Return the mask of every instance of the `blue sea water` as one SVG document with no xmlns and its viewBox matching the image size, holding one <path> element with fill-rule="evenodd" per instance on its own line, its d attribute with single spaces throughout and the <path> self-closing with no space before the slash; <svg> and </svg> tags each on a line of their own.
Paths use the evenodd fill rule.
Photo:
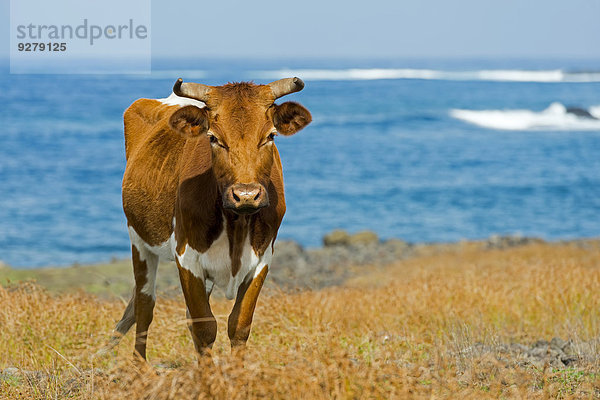
<svg viewBox="0 0 600 400">
<path fill-rule="evenodd" d="M 567 113 L 564 106 L 578 106 L 600 117 L 600 61 L 396 60 L 213 61 L 199 60 L 156 60 L 152 75 L 9 75 L 5 68 L 0 76 L 0 259 L 13 266 L 26 267 L 96 262 L 130 254 L 126 223 L 121 207 L 120 186 L 125 164 L 121 113 L 137 97 L 158 98 L 167 97 L 176 78 L 212 84 L 243 80 L 266 82 L 295 73 L 306 81 L 306 89 L 287 98 L 304 104 L 313 114 L 314 123 L 294 136 L 275 139 L 283 161 L 288 209 L 278 237 L 294 239 L 307 246 L 319 246 L 323 234 L 337 227 L 353 231 L 372 229 L 383 238 L 397 237 L 414 242 L 484 238 L 495 233 L 518 233 L 551 239 L 600 236 L 600 121 Z"/>
</svg>

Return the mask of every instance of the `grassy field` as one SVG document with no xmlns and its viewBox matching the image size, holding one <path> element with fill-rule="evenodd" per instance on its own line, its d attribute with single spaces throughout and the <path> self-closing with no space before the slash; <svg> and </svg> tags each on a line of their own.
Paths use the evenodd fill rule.
<svg viewBox="0 0 600 400">
<path fill-rule="evenodd" d="M 534 244 L 503 250 L 488 250 L 464 245 L 452 251 L 423 254 L 384 268 L 364 268 L 342 286 L 315 291 L 284 292 L 268 287 L 259 300 L 248 346 L 243 355 L 230 355 L 225 323 L 232 302 L 215 298 L 213 309 L 220 328 L 211 360 L 197 360 L 185 321 L 184 306 L 181 297 L 159 298 L 149 336 L 149 366 L 132 358 L 133 334 L 129 334 L 112 354 L 95 355 L 107 340 L 125 305 L 120 299 L 80 292 L 52 293 L 32 283 L 12 284 L 0 289 L 0 369 L 4 370 L 0 383 L 0 399 L 89 399 L 286 398 L 600 398 L 600 246 L 567 244 Z M 567 367 L 530 363 L 503 350 L 513 342 L 528 346 L 541 339 L 549 341 L 555 336 L 569 341 L 578 359 Z"/>
<path fill-rule="evenodd" d="M 79 290 L 102 297 L 128 297 L 131 293 L 133 286 L 133 269 L 130 260 L 114 260 L 113 262 L 94 265 L 43 268 L 27 269 L 17 269 L 8 267 L 0 268 L 0 284 L 6 286 L 7 284 L 28 281 L 35 281 L 53 294 L 73 292 Z M 179 288 L 179 279 L 177 271 L 174 265 L 160 265 L 159 269 L 158 290 L 162 292 L 177 292 Z"/>
</svg>

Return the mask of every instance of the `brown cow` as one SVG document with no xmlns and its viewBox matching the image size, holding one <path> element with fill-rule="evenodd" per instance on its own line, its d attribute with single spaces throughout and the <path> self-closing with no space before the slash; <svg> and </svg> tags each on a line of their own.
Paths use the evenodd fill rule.
<svg viewBox="0 0 600 400">
<path fill-rule="evenodd" d="M 257 298 L 267 274 L 277 232 L 285 212 L 284 190 L 281 164 L 278 151 L 273 141 L 275 134 L 292 135 L 311 122 L 310 112 L 298 103 L 288 102 L 278 105 L 274 103 L 277 98 L 301 90 L 305 84 L 298 78 L 287 78 L 264 85 L 249 83 L 232 83 L 222 86 L 213 86 L 177 81 L 170 96 L 165 99 L 141 99 L 134 102 L 124 113 L 126 159 L 127 164 L 123 180 L 123 205 L 132 245 L 132 256 L 136 289 L 116 329 L 113 345 L 136 323 L 135 351 L 145 359 L 147 331 L 152 320 L 155 301 L 155 283 L 158 261 L 164 259 L 176 262 L 186 303 L 189 326 L 196 349 L 202 355 L 211 347 L 216 337 L 217 325 L 209 304 L 209 298 L 214 284 L 224 289 L 228 299 L 237 298 L 228 321 L 228 333 L 232 346 L 244 345 L 248 338 Z"/>
</svg>

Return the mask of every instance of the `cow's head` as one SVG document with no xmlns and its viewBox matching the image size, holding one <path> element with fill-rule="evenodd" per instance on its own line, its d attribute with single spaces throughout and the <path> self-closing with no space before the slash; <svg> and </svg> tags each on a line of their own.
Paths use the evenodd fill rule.
<svg viewBox="0 0 600 400">
<path fill-rule="evenodd" d="M 256 85 L 252 83 L 232 83 L 222 86 L 210 86 L 194 83 L 183 83 L 180 78 L 176 83 L 173 90 L 176 95 L 195 99 L 205 103 L 207 107 L 201 108 L 191 105 L 182 107 L 171 116 L 169 122 L 172 129 L 187 137 L 208 136 L 212 151 L 213 168 L 222 197 L 224 207 L 238 214 L 252 214 L 269 205 L 269 199 L 267 190 L 269 178 L 276 151 L 274 137 L 278 134 L 287 136 L 296 133 L 311 122 L 311 113 L 300 104 L 294 102 L 274 103 L 276 99 L 288 94 L 302 90 L 304 83 L 298 78 L 286 78 L 264 85 Z"/>
</svg>

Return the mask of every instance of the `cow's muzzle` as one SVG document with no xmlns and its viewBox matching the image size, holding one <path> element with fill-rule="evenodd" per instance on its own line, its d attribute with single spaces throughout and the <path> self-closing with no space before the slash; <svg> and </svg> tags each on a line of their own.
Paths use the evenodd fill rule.
<svg viewBox="0 0 600 400">
<path fill-rule="evenodd" d="M 248 215 L 256 213 L 261 209 L 269 205 L 269 201 L 267 192 L 263 185 L 258 183 L 237 183 L 228 187 L 223 194 L 223 205 L 225 209 L 228 209 L 240 215 Z"/>
</svg>

